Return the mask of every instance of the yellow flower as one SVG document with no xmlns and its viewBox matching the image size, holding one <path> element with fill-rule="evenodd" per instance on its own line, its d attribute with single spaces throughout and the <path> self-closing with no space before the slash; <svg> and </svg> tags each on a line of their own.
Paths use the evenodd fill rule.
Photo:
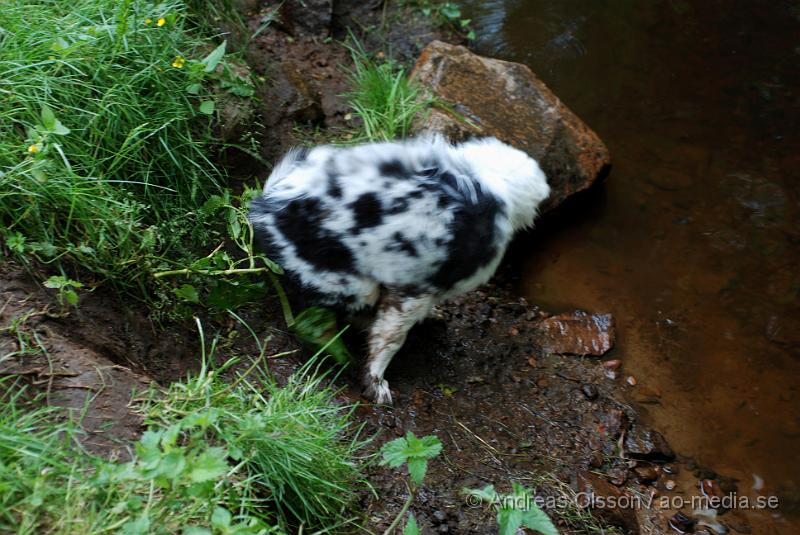
<svg viewBox="0 0 800 535">
<path fill-rule="evenodd" d="M 152 23 L 152 19 L 151 18 L 147 18 L 144 20 L 144 24 L 146 25 L 150 25 Z"/>
<path fill-rule="evenodd" d="M 179 69 L 184 67 L 186 61 L 185 58 L 184 58 L 180 56 L 176 56 L 172 63 L 172 66 Z"/>
<path fill-rule="evenodd" d="M 40 149 L 39 149 L 38 145 L 34 144 L 33 144 L 29 146 L 27 150 L 30 154 L 34 154 L 38 153 Z"/>
<path fill-rule="evenodd" d="M 166 19 L 162 17 L 158 19 L 156 24 L 160 27 L 165 25 L 164 24 L 166 23 Z"/>
</svg>

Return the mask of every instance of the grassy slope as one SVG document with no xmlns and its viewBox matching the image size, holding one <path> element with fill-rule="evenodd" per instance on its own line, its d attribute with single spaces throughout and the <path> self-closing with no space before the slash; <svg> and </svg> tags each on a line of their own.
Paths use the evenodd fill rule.
<svg viewBox="0 0 800 535">
<path fill-rule="evenodd" d="M 150 265 L 179 244 L 199 240 L 199 222 L 191 211 L 219 189 L 221 173 L 207 157 L 213 145 L 209 117 L 198 110 L 201 102 L 209 97 L 206 79 L 214 75 L 197 68 L 200 48 L 213 49 L 186 26 L 183 1 L 169 0 L 159 3 L 136 0 L 75 0 L 71 2 L 8 0 L 0 11 L 0 225 L 6 246 L 21 258 L 56 264 L 66 261 L 94 273 L 98 279 L 110 278 L 126 288 L 140 282 Z M 186 89 L 194 82 L 200 82 L 191 92 Z"/>
</svg>

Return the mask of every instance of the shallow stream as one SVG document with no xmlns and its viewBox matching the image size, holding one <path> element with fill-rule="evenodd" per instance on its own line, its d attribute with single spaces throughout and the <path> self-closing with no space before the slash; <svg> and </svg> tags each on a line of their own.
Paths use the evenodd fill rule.
<svg viewBox="0 0 800 535">
<path fill-rule="evenodd" d="M 783 1 L 635 0 L 597 1 L 495 0 L 461 2 L 477 34 L 476 50 L 482 54 L 525 63 L 608 143 L 614 166 L 606 184 L 567 204 L 526 240 L 520 291 L 533 302 L 554 310 L 579 308 L 614 314 L 620 331 L 614 357 L 624 359 L 624 371 L 639 380 L 629 394 L 678 452 L 739 481 L 739 492 L 748 493 L 763 479 L 762 493 L 778 495 L 782 520 L 796 523 L 800 501 L 800 226 L 800 3 Z"/>
</svg>

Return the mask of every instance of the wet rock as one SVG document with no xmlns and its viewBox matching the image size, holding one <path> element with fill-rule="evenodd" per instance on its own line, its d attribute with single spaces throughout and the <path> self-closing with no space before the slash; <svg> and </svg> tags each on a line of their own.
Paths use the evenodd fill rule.
<svg viewBox="0 0 800 535">
<path fill-rule="evenodd" d="M 674 480 L 670 479 L 664 482 L 664 488 L 669 491 L 673 491 L 676 487 L 676 483 Z"/>
<path fill-rule="evenodd" d="M 572 194 L 585 189 L 606 173 L 610 165 L 609 152 L 599 137 L 570 110 L 525 65 L 477 56 L 464 47 L 433 41 L 422 52 L 411 75 L 440 100 L 453 108 L 454 114 L 438 108 L 431 111 L 423 121 L 415 126 L 416 131 L 436 131 L 458 140 L 476 136 L 494 136 L 528 153 L 539 162 L 553 190 L 550 197 L 542 207 L 543 212 L 552 209 Z"/>
<path fill-rule="evenodd" d="M 590 510 L 594 516 L 609 524 L 620 527 L 629 532 L 639 533 L 639 526 L 634 509 L 625 507 L 610 507 L 614 505 L 619 505 L 625 503 L 625 492 L 589 471 L 578 475 L 577 481 L 579 505 Z"/>
<path fill-rule="evenodd" d="M 765 330 L 767 338 L 772 342 L 781 345 L 796 347 L 800 347 L 800 319 L 795 317 L 779 316 L 770 316 Z"/>
<path fill-rule="evenodd" d="M 619 370 L 622 365 L 622 361 L 619 359 L 613 359 L 602 362 L 602 367 L 608 370 L 615 371 Z"/>
<path fill-rule="evenodd" d="M 299 28 L 306 32 L 316 35 L 322 35 L 327 36 L 330 31 L 333 13 L 333 0 L 286 0 L 282 9 L 282 14 L 292 25 L 295 29 Z"/>
<path fill-rule="evenodd" d="M 651 483 L 657 480 L 659 476 L 659 470 L 655 467 L 651 465 L 644 465 L 640 466 L 636 466 L 633 471 L 636 475 L 637 480 L 641 483 L 646 484 Z"/>
<path fill-rule="evenodd" d="M 695 525 L 695 521 L 683 513 L 684 512 L 679 511 L 669 519 L 669 525 L 672 529 L 681 534 L 686 533 L 691 533 L 694 529 Z"/>
<path fill-rule="evenodd" d="M 623 431 L 627 430 L 629 423 L 627 416 L 621 409 L 611 409 L 601 415 L 600 419 L 602 428 L 601 433 L 604 432 L 607 436 L 613 440 L 617 439 Z"/>
<path fill-rule="evenodd" d="M 586 399 L 592 401 L 598 398 L 598 390 L 596 386 L 592 384 L 583 384 L 581 387 L 581 391 Z"/>
<path fill-rule="evenodd" d="M 642 386 L 637 389 L 634 395 L 634 400 L 639 403 L 646 404 L 655 404 L 660 403 L 662 394 L 660 389 L 648 387 L 649 386 Z"/>
<path fill-rule="evenodd" d="M 636 386 L 638 383 L 637 379 L 633 376 L 628 376 L 626 379 L 626 383 L 631 386 Z"/>
<path fill-rule="evenodd" d="M 296 121 L 306 123 L 317 123 L 323 121 L 324 115 L 320 100 L 320 94 L 309 79 L 302 72 L 297 64 L 287 60 L 280 65 L 284 80 L 279 80 L 279 94 L 284 100 L 283 104 L 287 115 Z"/>
<path fill-rule="evenodd" d="M 675 454 L 667 442 L 661 434 L 655 431 L 636 426 L 627 433 L 624 440 L 624 445 L 626 453 L 632 458 L 656 461 L 670 461 L 675 458 Z"/>
<path fill-rule="evenodd" d="M 601 356 L 610 350 L 615 342 L 615 327 L 613 317 L 609 314 L 592 314 L 582 311 L 576 311 L 572 313 L 551 316 L 541 321 L 536 327 L 537 334 L 540 338 L 539 342 L 546 352 L 561 354 L 588 355 Z"/>
</svg>

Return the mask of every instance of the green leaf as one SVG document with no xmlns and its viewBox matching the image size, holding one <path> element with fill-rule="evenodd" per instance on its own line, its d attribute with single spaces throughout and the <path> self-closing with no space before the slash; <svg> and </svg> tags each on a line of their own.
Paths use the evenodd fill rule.
<svg viewBox="0 0 800 535">
<path fill-rule="evenodd" d="M 56 123 L 56 119 L 54 113 L 51 108 L 47 106 L 43 106 L 41 112 L 41 117 L 43 126 L 48 130 L 52 131 L 55 127 Z"/>
<path fill-rule="evenodd" d="M 194 83 L 187 86 L 186 91 L 189 94 L 194 95 L 198 95 L 201 91 L 203 86 L 199 83 Z"/>
<path fill-rule="evenodd" d="M 68 304 L 73 306 L 77 306 L 79 299 L 78 294 L 73 290 L 66 290 L 63 294 L 65 300 Z"/>
<path fill-rule="evenodd" d="M 466 488 L 462 490 L 462 493 L 474 496 L 478 498 L 483 502 L 489 504 L 493 504 L 497 502 L 498 495 L 493 485 L 488 485 L 482 489 L 470 489 Z"/>
<path fill-rule="evenodd" d="M 198 292 L 194 286 L 189 284 L 184 284 L 179 288 L 173 289 L 173 293 L 178 297 L 184 300 L 192 303 L 199 304 L 199 296 Z"/>
<path fill-rule="evenodd" d="M 211 290 L 205 302 L 210 307 L 220 310 L 234 310 L 246 304 L 258 301 L 263 299 L 267 293 L 267 289 L 265 283 L 251 283 L 236 281 L 219 280 Z"/>
<path fill-rule="evenodd" d="M 405 526 L 403 531 L 403 535 L 420 535 L 420 531 L 416 520 L 413 514 L 410 513 L 408 520 Z"/>
<path fill-rule="evenodd" d="M 231 513 L 222 507 L 216 507 L 212 514 L 211 521 L 212 527 L 224 532 L 230 527 L 232 519 Z"/>
<path fill-rule="evenodd" d="M 530 492 L 522 486 L 515 482 L 512 483 L 513 495 L 513 503 L 518 505 L 525 504 L 528 508 L 520 510 L 521 516 L 521 521 L 524 526 L 539 532 L 545 535 L 560 535 L 546 513 L 539 508 Z"/>
<path fill-rule="evenodd" d="M 353 362 L 354 358 L 345 345 L 341 337 L 334 339 L 338 332 L 335 313 L 331 310 L 320 307 L 309 307 L 296 316 L 292 329 L 304 342 L 320 347 L 327 345 L 326 351 L 341 365 L 347 365 Z"/>
<path fill-rule="evenodd" d="M 186 466 L 186 459 L 184 453 L 178 450 L 176 450 L 169 453 L 163 457 L 159 465 L 159 475 L 163 476 L 171 480 L 177 479 L 183 472 Z"/>
<path fill-rule="evenodd" d="M 199 111 L 204 114 L 209 115 L 214 114 L 215 105 L 214 101 L 202 101 L 199 107 Z"/>
<path fill-rule="evenodd" d="M 195 482 L 203 482 L 217 479 L 226 474 L 229 468 L 227 461 L 225 460 L 227 453 L 223 448 L 217 447 L 212 447 L 199 455 L 192 464 L 191 470 L 189 474 L 190 479 Z"/>
<path fill-rule="evenodd" d="M 150 520 L 147 513 L 143 513 L 138 519 L 129 521 L 122 526 L 122 533 L 125 535 L 145 535 L 150 530 Z"/>
<path fill-rule="evenodd" d="M 396 439 L 385 444 L 381 449 L 382 456 L 381 465 L 387 465 L 394 468 L 408 462 L 409 473 L 415 484 L 421 484 L 426 471 L 427 460 L 435 457 L 440 454 L 442 447 L 441 441 L 437 437 L 432 435 L 421 438 L 416 437 L 410 430 L 406 436 Z"/>
<path fill-rule="evenodd" d="M 216 48 L 207 56 L 201 61 L 205 65 L 204 72 L 209 73 L 213 71 L 217 66 L 223 57 L 225 53 L 227 41 L 223 41 L 223 43 Z"/>
<path fill-rule="evenodd" d="M 43 106 L 41 112 L 42 123 L 44 127 L 48 132 L 63 136 L 69 134 L 70 130 L 61 123 L 55 116 L 54 112 L 47 106 Z"/>
<path fill-rule="evenodd" d="M 416 485 L 420 485 L 423 483 L 427 467 L 427 460 L 423 458 L 415 457 L 408 459 L 408 470 L 412 480 Z"/>
<path fill-rule="evenodd" d="M 522 524 L 522 512 L 514 508 L 502 507 L 497 514 L 497 520 L 499 527 L 499 535 L 515 535 Z"/>
</svg>

